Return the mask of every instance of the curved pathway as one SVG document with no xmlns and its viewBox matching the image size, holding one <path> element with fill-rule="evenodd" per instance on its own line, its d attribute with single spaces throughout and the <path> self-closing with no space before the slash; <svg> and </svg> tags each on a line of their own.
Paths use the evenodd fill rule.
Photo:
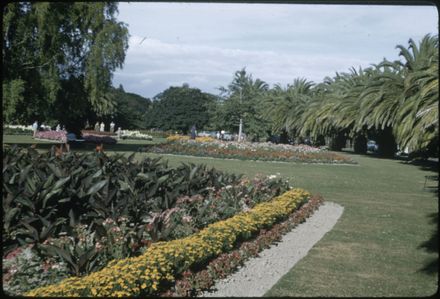
<svg viewBox="0 0 440 299">
<path fill-rule="evenodd" d="M 307 255 L 307 253 L 327 232 L 331 230 L 343 213 L 343 207 L 333 202 L 324 202 L 305 222 L 300 224 L 291 231 L 284 235 L 281 241 L 267 249 L 260 252 L 259 257 L 248 260 L 239 270 L 228 277 L 218 281 L 213 287 L 213 292 L 204 292 L 200 297 L 258 297 L 262 296 L 285 274 L 300 260 Z"/>
</svg>

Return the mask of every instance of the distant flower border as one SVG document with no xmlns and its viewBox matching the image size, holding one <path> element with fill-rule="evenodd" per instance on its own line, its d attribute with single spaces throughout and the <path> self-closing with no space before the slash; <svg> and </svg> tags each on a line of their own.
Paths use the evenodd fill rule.
<svg viewBox="0 0 440 299">
<path fill-rule="evenodd" d="M 168 142 L 156 145 L 146 147 L 146 151 L 161 154 L 167 154 L 186 155 L 219 158 L 228 158 L 244 160 L 278 161 L 287 162 L 319 163 L 334 164 L 356 164 L 358 163 L 346 156 L 315 147 L 304 145 L 284 145 L 267 143 L 231 142 L 220 141 L 209 137 L 203 137 L 190 140 L 188 136 L 171 136 L 167 138 Z"/>
</svg>

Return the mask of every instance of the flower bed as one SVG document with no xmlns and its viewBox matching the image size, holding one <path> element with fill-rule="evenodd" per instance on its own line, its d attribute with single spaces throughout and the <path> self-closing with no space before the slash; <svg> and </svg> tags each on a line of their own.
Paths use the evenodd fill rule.
<svg viewBox="0 0 440 299">
<path fill-rule="evenodd" d="M 42 139 L 60 141 L 58 142 L 66 143 L 67 141 L 67 132 L 62 130 L 60 131 L 37 131 L 35 135 L 35 138 Z"/>
<path fill-rule="evenodd" d="M 188 155 L 224 158 L 230 158 L 250 160 L 277 161 L 285 161 L 315 163 L 329 163 L 333 164 L 344 163 L 356 163 L 348 157 L 315 147 L 304 145 L 289 145 L 266 143 L 234 142 L 226 142 L 217 140 L 210 137 L 202 137 L 195 140 L 191 140 L 186 136 L 177 136 L 170 136 L 167 143 L 147 147 L 150 152 L 161 153 Z"/>
<path fill-rule="evenodd" d="M 162 288 L 175 281 L 175 277 L 192 266 L 203 263 L 216 256 L 231 249 L 240 241 L 248 239 L 262 229 L 268 228 L 278 221 L 286 218 L 296 209 L 310 198 L 310 193 L 300 189 L 293 189 L 281 195 L 269 202 L 261 203 L 249 211 L 238 214 L 228 219 L 211 224 L 199 232 L 188 237 L 167 242 L 159 242 L 152 245 L 145 253 L 140 256 L 111 262 L 107 267 L 102 270 L 83 277 L 74 277 L 63 280 L 59 284 L 38 288 L 26 293 L 26 296 L 141 296 L 158 294 Z"/>
<path fill-rule="evenodd" d="M 106 132 L 91 131 L 85 130 L 81 131 L 83 139 L 87 142 L 96 143 L 112 144 L 116 144 L 117 142 L 116 138 L 114 133 Z"/>
<path fill-rule="evenodd" d="M 154 138 L 150 135 L 141 133 L 141 132 L 137 130 L 133 131 L 127 130 L 121 130 L 121 138 L 124 139 L 144 140 L 151 140 Z"/>
<path fill-rule="evenodd" d="M 169 167 L 166 162 L 147 158 L 138 162 L 131 157 L 75 153 L 71 152 L 59 157 L 50 152 L 40 154 L 31 148 L 25 149 L 17 147 L 3 146 L 3 181 L 4 199 L 3 203 L 4 227 L 2 234 L 4 258 L 4 289 L 18 296 L 32 287 L 56 283 L 62 276 L 85 275 L 101 270 L 110 260 L 139 256 L 155 242 L 184 238 L 198 232 L 214 222 L 225 219 L 252 208 L 259 203 L 268 201 L 289 189 L 289 183 L 275 176 L 248 178 L 208 168 L 204 165 L 185 164 L 175 168 Z M 32 257 L 24 256 L 15 260 L 9 260 L 11 253 L 23 251 L 24 244 L 32 245 Z M 34 282 L 29 285 L 26 280 Z"/>
<path fill-rule="evenodd" d="M 102 136 L 116 136 L 116 134 L 114 133 L 102 131 L 88 130 L 81 130 L 81 134 L 84 136 L 85 135 Z"/>
<path fill-rule="evenodd" d="M 305 220 L 312 215 L 317 208 L 322 204 L 323 200 L 322 196 L 312 196 L 307 202 L 289 216 L 289 218 L 281 223 L 277 223 L 267 230 L 261 229 L 257 237 L 250 241 L 242 242 L 238 248 L 227 253 L 223 253 L 211 261 L 203 269 L 187 270 L 183 272 L 180 279 L 177 279 L 173 287 L 161 294 L 161 296 L 168 297 L 182 297 L 197 296 L 202 292 L 208 290 L 215 284 L 215 280 L 224 278 L 231 274 L 241 266 L 247 260 L 258 255 L 259 252 L 269 247 L 274 243 L 280 241 L 283 235 Z"/>
<path fill-rule="evenodd" d="M 182 135 L 171 135 L 166 138 L 168 142 L 183 141 L 190 141 L 190 136 Z M 205 137 L 197 137 L 193 140 L 191 141 L 199 142 L 215 142 L 216 140 L 217 139 L 207 136 L 203 136 Z"/>
<path fill-rule="evenodd" d="M 33 134 L 33 130 L 32 125 L 27 126 L 21 125 L 9 125 L 7 124 L 3 126 L 3 134 L 6 135 L 31 135 Z"/>
</svg>

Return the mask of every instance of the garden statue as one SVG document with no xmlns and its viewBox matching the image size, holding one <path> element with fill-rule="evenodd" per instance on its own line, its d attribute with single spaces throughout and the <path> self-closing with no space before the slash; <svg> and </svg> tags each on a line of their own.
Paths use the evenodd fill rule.
<svg viewBox="0 0 440 299">
<path fill-rule="evenodd" d="M 114 129 L 115 125 L 113 121 L 110 123 L 110 132 L 113 133 L 114 133 Z"/>
<path fill-rule="evenodd" d="M 121 127 L 118 127 L 117 134 L 117 138 L 120 139 L 121 137 Z"/>
<path fill-rule="evenodd" d="M 56 130 L 58 133 L 61 129 L 60 124 L 57 124 L 56 129 Z"/>
<path fill-rule="evenodd" d="M 100 131 L 103 132 L 104 132 L 105 128 L 105 126 L 103 122 L 101 122 L 100 127 Z"/>
<path fill-rule="evenodd" d="M 196 137 L 196 128 L 194 124 L 191 129 L 191 139 L 195 139 Z"/>
<path fill-rule="evenodd" d="M 99 131 L 99 122 L 97 121 L 94 128 L 95 131 Z"/>
</svg>

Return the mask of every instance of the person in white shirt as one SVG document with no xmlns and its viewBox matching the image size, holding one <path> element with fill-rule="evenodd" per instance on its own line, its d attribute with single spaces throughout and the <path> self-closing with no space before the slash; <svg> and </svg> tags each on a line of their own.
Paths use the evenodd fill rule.
<svg viewBox="0 0 440 299">
<path fill-rule="evenodd" d="M 35 137 L 38 127 L 38 123 L 39 122 L 35 121 L 32 126 L 33 132 L 33 137 Z"/>
</svg>

